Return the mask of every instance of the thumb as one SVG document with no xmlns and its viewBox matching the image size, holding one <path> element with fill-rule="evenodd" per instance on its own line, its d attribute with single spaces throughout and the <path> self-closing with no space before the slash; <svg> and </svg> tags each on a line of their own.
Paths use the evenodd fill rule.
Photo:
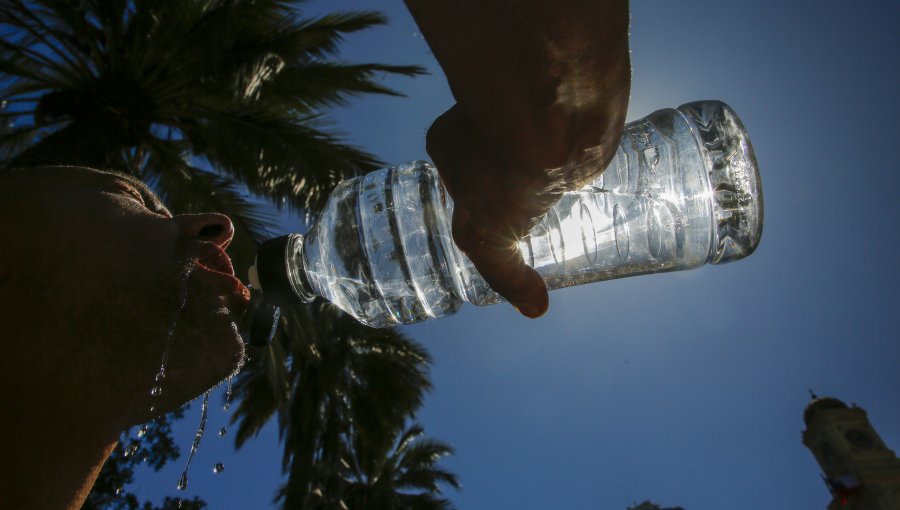
<svg viewBox="0 0 900 510">
<path fill-rule="evenodd" d="M 544 281 L 536 271 L 525 263 L 519 250 L 514 236 L 499 236 L 494 232 L 487 232 L 482 229 L 472 227 L 469 216 L 465 211 L 457 209 L 454 213 L 453 224 L 453 237 L 456 244 L 469 258 L 475 267 L 491 288 L 502 296 L 521 313 L 530 318 L 537 318 L 545 314 L 549 305 L 548 295 Z"/>
</svg>

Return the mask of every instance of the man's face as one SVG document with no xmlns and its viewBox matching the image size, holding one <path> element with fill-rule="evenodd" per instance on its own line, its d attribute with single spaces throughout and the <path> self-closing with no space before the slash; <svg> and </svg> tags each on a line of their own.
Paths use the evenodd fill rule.
<svg viewBox="0 0 900 510">
<path fill-rule="evenodd" d="M 88 169 L 67 167 L 29 170 L 27 179 L 36 200 L 23 201 L 24 216 L 16 219 L 18 233 L 11 282 L 23 306 L 25 331 L 33 330 L 39 343 L 28 346 L 34 359 L 46 359 L 45 368 L 37 367 L 34 376 L 66 379 L 84 397 L 127 407 L 131 423 L 148 419 L 150 405 L 161 411 L 171 410 L 233 373 L 243 357 L 243 345 L 235 324 L 246 308 L 250 292 L 230 274 L 230 263 L 222 250 L 229 244 L 233 231 L 230 220 L 219 214 L 173 216 L 138 183 L 122 176 Z M 164 354 L 168 348 L 168 363 L 160 397 L 149 395 Z"/>
</svg>

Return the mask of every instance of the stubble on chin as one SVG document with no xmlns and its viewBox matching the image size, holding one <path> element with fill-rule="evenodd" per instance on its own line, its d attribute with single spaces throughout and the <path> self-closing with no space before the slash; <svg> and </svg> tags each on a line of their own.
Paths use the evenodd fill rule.
<svg viewBox="0 0 900 510">
<path fill-rule="evenodd" d="M 174 379 L 179 379 L 184 386 L 183 390 L 189 394 L 186 398 L 190 399 L 217 385 L 237 371 L 242 364 L 245 356 L 244 344 L 238 330 L 237 323 L 239 319 L 219 298 L 209 300 L 199 300 L 192 302 L 189 298 L 182 315 L 183 324 L 172 344 L 170 355 L 171 371 Z"/>
<path fill-rule="evenodd" d="M 132 355 L 121 357 L 116 376 L 131 397 L 127 399 L 127 405 L 137 416 L 131 421 L 140 422 L 173 410 L 220 383 L 237 370 L 245 355 L 243 342 L 238 332 L 236 322 L 239 318 L 234 316 L 223 299 L 189 279 L 185 295 L 184 281 L 174 278 L 171 282 L 155 286 L 159 291 L 146 293 L 141 305 L 121 305 L 116 315 L 118 327 L 131 331 Z M 167 349 L 166 377 L 158 383 L 155 378 Z M 163 392 L 157 396 L 150 396 L 151 389 L 158 384 Z M 183 309 L 181 305 L 181 296 L 185 296 Z"/>
</svg>

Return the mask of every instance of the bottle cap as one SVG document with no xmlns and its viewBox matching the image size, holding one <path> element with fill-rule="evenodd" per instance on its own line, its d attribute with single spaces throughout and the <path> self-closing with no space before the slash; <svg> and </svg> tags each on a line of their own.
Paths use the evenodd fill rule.
<svg viewBox="0 0 900 510">
<path fill-rule="evenodd" d="M 738 260 L 751 254 L 759 244 L 762 232 L 764 214 L 761 182 L 754 152 L 746 131 L 734 111 L 725 103 L 718 101 L 699 101 L 682 105 L 678 109 L 686 118 L 699 143 L 707 168 L 713 204 L 713 242 L 708 261 L 714 265 Z"/>
<path fill-rule="evenodd" d="M 249 270 L 248 279 L 252 286 L 263 292 L 269 302 L 281 305 L 286 305 L 299 302 L 311 302 L 315 297 L 306 287 L 304 283 L 306 277 L 302 274 L 303 268 L 296 268 L 292 266 L 296 259 L 294 255 L 302 250 L 303 236 L 299 234 L 290 234 L 265 241 L 260 244 L 255 261 Z"/>
</svg>

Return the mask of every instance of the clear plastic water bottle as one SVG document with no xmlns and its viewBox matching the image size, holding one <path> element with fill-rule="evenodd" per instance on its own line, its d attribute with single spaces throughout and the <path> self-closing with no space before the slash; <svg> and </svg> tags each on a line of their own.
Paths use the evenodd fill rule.
<svg viewBox="0 0 900 510">
<path fill-rule="evenodd" d="M 754 153 L 744 128 L 735 113 L 721 101 L 702 101 L 662 110 L 627 125 L 613 161 L 595 181 L 580 190 L 567 193 L 518 245 L 526 262 L 543 277 L 549 290 L 614 278 L 695 268 L 708 263 L 718 264 L 743 258 L 753 252 L 760 240 L 763 221 L 762 192 Z M 419 161 L 384 169 L 339 183 L 308 235 L 293 234 L 263 242 L 250 275 L 250 282 L 275 301 L 310 301 L 320 295 L 368 326 L 379 327 L 406 324 L 455 313 L 465 301 L 480 305 L 502 302 L 451 239 L 452 202 L 436 171 L 430 164 Z"/>
</svg>

